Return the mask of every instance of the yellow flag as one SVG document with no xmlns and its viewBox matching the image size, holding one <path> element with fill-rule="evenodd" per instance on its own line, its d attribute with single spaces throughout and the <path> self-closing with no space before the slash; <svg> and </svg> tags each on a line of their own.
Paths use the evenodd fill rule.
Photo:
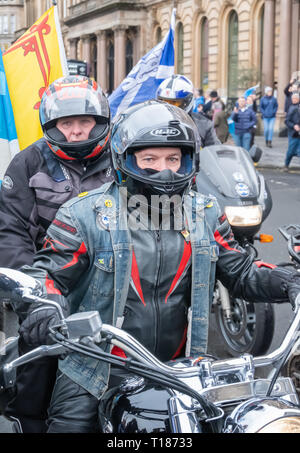
<svg viewBox="0 0 300 453">
<path fill-rule="evenodd" d="M 18 139 L 21 150 L 25 148 L 43 136 L 39 120 L 39 107 L 41 98 L 47 86 L 58 78 L 67 74 L 67 64 L 56 6 L 52 6 L 49 10 L 44 13 L 3 55 L 3 59 L 5 70 L 14 116 Z"/>
</svg>

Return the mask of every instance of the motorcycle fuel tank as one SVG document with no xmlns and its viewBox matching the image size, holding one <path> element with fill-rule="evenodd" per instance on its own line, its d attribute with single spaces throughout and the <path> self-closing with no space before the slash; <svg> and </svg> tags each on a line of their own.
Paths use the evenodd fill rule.
<svg viewBox="0 0 300 453">
<path fill-rule="evenodd" d="M 149 433 L 170 432 L 168 405 L 168 401 L 171 395 L 167 389 L 151 384 L 143 379 L 136 376 L 132 376 L 124 380 L 119 387 L 111 388 L 105 395 L 100 404 L 99 411 L 99 419 L 103 431 L 107 433 Z"/>
</svg>

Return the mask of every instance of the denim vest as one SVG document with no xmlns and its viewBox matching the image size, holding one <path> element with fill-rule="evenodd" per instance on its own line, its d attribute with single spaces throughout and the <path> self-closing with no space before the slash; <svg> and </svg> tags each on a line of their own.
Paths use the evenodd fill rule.
<svg viewBox="0 0 300 453">
<path fill-rule="evenodd" d="M 114 183 L 108 183 L 81 199 L 72 200 L 64 205 L 68 210 L 73 222 L 86 246 L 90 256 L 90 266 L 83 278 L 69 296 L 72 312 L 77 311 L 99 310 L 103 323 L 110 324 L 120 328 L 128 292 L 131 275 L 132 245 L 130 231 L 126 228 L 127 210 L 124 204 L 124 199 L 119 194 L 119 187 Z M 184 198 L 184 208 L 186 229 L 189 233 L 188 239 L 191 243 L 192 255 L 191 314 L 186 355 L 197 356 L 206 351 L 207 347 L 209 313 L 214 289 L 216 262 L 218 258 L 218 247 L 214 238 L 217 219 L 220 214 L 218 205 L 215 199 L 191 191 Z M 106 389 L 109 375 L 109 367 L 106 363 L 89 358 L 77 353 L 73 353 L 60 362 L 60 370 L 99 399 Z M 107 345 L 104 350 L 109 351 L 111 346 Z"/>
</svg>

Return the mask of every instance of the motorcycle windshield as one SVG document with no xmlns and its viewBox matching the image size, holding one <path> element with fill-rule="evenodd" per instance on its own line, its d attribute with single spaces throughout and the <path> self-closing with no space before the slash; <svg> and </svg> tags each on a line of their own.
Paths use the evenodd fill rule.
<svg viewBox="0 0 300 453">
<path fill-rule="evenodd" d="M 259 182 L 256 170 L 248 151 L 240 147 L 223 145 L 216 145 L 203 148 L 200 153 L 200 167 L 220 193 L 226 197 L 235 198 L 253 198 L 259 196 Z"/>
</svg>

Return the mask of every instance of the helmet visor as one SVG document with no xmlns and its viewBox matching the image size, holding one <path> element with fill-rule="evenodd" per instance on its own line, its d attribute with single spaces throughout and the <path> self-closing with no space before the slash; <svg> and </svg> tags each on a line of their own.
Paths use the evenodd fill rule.
<svg viewBox="0 0 300 453">
<path fill-rule="evenodd" d="M 180 109 L 174 109 L 172 106 L 162 109 L 159 103 L 150 103 L 146 106 L 147 110 L 145 115 L 142 110 L 137 108 L 129 115 L 127 114 L 125 119 L 121 113 L 116 119 L 112 128 L 112 146 L 115 152 L 120 155 L 124 154 L 129 148 L 140 148 L 152 146 L 179 146 L 184 145 L 190 141 L 195 148 L 195 140 L 197 150 L 200 146 L 200 139 L 195 125 L 192 119 L 186 115 L 184 111 Z"/>
<path fill-rule="evenodd" d="M 182 98 L 174 99 L 161 96 L 158 96 L 158 99 L 168 103 L 172 105 L 174 105 L 184 110 L 188 110 L 193 100 L 193 94 L 188 94 L 186 97 Z"/>
</svg>

